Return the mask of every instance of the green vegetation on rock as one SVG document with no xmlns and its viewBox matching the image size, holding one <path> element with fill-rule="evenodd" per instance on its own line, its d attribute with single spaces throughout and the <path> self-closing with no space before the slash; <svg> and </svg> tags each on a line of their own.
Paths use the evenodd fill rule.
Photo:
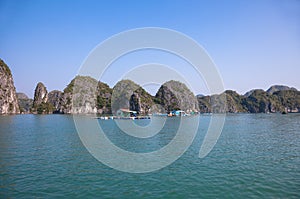
<svg viewBox="0 0 300 199">
<path fill-rule="evenodd" d="M 0 72 L 5 72 L 3 73 L 9 76 L 12 76 L 11 70 L 10 69 L 2 59 L 0 59 Z"/>
<path fill-rule="evenodd" d="M 175 110 L 183 110 L 187 112 L 196 112 L 200 109 L 199 108 L 197 100 L 195 96 L 189 89 L 186 85 L 178 81 L 171 80 L 163 84 L 159 89 L 155 96 L 155 97 L 154 101 L 164 107 L 164 109 L 168 112 Z"/>
<path fill-rule="evenodd" d="M 300 91 L 294 90 L 282 90 L 274 93 L 273 92 L 274 97 L 276 97 L 278 101 L 278 106 L 282 106 L 281 107 L 280 111 L 293 112 L 300 112 Z"/>
<path fill-rule="evenodd" d="M 19 101 L 20 112 L 23 113 L 30 113 L 31 109 L 33 105 L 33 99 L 29 99 L 27 95 L 23 93 L 17 93 L 18 103 Z"/>
<path fill-rule="evenodd" d="M 13 78 L 11 72 L 9 68 L 6 64 L 1 58 L 0 61 L 0 114 L 15 114 L 20 113 L 18 100 L 16 94 L 16 90 L 14 86 Z"/>
<path fill-rule="evenodd" d="M 112 96 L 112 109 L 113 113 L 115 113 L 120 109 L 129 109 L 135 111 L 136 111 L 140 114 L 147 114 L 154 103 L 153 101 L 153 97 L 140 86 L 130 80 L 121 80 L 114 86 Z"/>
<path fill-rule="evenodd" d="M 97 105 L 98 113 L 103 114 L 110 114 L 111 112 L 111 103 L 112 89 L 105 83 L 99 81 L 98 83 L 97 92 L 96 97 L 97 95 Z"/>
<path fill-rule="evenodd" d="M 37 114 L 49 114 L 53 113 L 54 109 L 53 105 L 49 103 L 42 102 L 41 104 L 38 104 L 36 108 Z"/>
<path fill-rule="evenodd" d="M 244 95 L 240 95 L 233 91 L 226 91 L 222 94 L 226 94 L 226 110 L 224 112 L 233 113 L 239 113 L 243 112 L 254 113 L 258 113 L 295 112 L 300 112 L 300 92 L 293 88 L 282 86 L 273 86 L 268 90 L 269 92 L 259 89 L 249 91 Z M 220 96 L 221 95 L 216 95 L 212 96 L 201 96 L 197 98 L 199 103 L 200 111 L 205 113 L 212 112 L 222 112 L 224 111 L 216 110 L 212 110 L 213 98 Z M 280 91 L 274 91 L 278 89 Z"/>
<path fill-rule="evenodd" d="M 112 89 L 106 84 L 88 76 L 76 76 L 67 86 L 62 92 L 55 90 L 48 93 L 46 88 L 43 83 L 39 82 L 36 87 L 33 100 L 28 98 L 25 94 L 21 93 L 16 94 L 10 69 L 0 58 L 0 114 L 12 114 L 19 113 L 19 106 L 22 113 L 29 113 L 48 114 L 53 113 L 86 114 L 91 113 L 108 114 L 115 113 L 120 109 L 129 109 L 135 111 L 139 114 L 147 114 L 151 112 L 169 112 L 175 110 L 182 110 L 186 112 L 217 113 L 242 113 L 246 112 L 251 113 L 281 113 L 300 112 L 300 93 L 297 89 L 285 86 L 279 85 L 272 86 L 266 91 L 259 89 L 252 90 L 243 95 L 239 95 L 236 91 L 228 90 L 220 94 L 209 96 L 197 95 L 197 97 L 192 93 L 186 85 L 180 82 L 172 80 L 165 83 L 160 87 L 155 96 L 152 96 L 139 85 L 130 80 L 120 80 Z"/>
</svg>

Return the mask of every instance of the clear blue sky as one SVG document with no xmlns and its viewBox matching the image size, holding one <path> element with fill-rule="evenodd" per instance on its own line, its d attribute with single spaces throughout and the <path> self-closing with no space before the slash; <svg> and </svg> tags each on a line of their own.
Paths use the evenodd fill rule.
<svg viewBox="0 0 300 199">
<path fill-rule="evenodd" d="M 282 84 L 300 88 L 300 1 L 292 0 L 274 0 L 224 1 L 220 0 L 204 1 L 161 1 L 157 0 L 145 1 L 106 1 L 42 0 L 14 0 L 0 1 L 0 57 L 8 64 L 12 71 L 16 87 L 18 92 L 24 92 L 32 98 L 36 84 L 40 81 L 44 83 L 49 91 L 56 89 L 62 90 L 77 73 L 82 62 L 96 45 L 111 36 L 125 30 L 143 27 L 160 27 L 173 29 L 181 32 L 191 37 L 204 47 L 216 64 L 221 74 L 226 89 L 232 89 L 242 93 L 254 88 L 261 88 L 265 89 L 274 84 Z M 195 90 L 196 94 L 205 92 L 200 86 Z M 113 87 L 113 81 L 108 83 Z"/>
</svg>

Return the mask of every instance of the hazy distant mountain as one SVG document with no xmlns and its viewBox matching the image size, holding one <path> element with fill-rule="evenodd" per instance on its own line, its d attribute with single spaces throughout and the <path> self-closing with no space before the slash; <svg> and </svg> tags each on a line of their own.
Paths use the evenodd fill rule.
<svg viewBox="0 0 300 199">
<path fill-rule="evenodd" d="M 29 97 L 24 93 L 17 92 L 16 95 L 18 99 L 29 99 Z"/>
<path fill-rule="evenodd" d="M 201 94 L 197 94 L 196 97 L 204 97 L 206 95 Z"/>
<path fill-rule="evenodd" d="M 30 99 L 26 94 L 22 93 L 16 93 L 18 100 L 20 111 L 22 113 L 30 113 L 33 103 L 33 99 Z"/>
</svg>

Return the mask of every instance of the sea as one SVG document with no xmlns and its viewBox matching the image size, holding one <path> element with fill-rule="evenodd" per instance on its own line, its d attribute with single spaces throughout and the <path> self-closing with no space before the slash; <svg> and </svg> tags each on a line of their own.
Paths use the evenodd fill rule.
<svg viewBox="0 0 300 199">
<path fill-rule="evenodd" d="M 126 198 L 130 199 L 139 198 L 300 198 L 300 114 L 226 114 L 225 123 L 221 133 L 211 151 L 205 157 L 199 158 L 199 151 L 207 133 L 213 115 L 199 115 L 198 124 L 194 137 L 189 136 L 188 128 L 186 139 L 192 139 L 190 143 L 181 140 L 183 144 L 188 144 L 187 148 L 172 162 L 165 164 L 167 157 L 153 158 L 153 163 L 162 163 L 163 167 L 147 171 L 135 172 L 129 169 L 136 166 L 136 162 L 132 161 L 128 165 L 123 165 L 127 158 L 123 153 L 118 154 L 102 143 L 92 143 L 105 154 L 104 158 L 109 158 L 120 167 L 112 167 L 108 161 L 98 158 L 84 140 L 82 133 L 78 133 L 78 127 L 72 115 L 12 115 L 0 116 L 0 198 Z M 99 120 L 89 116 L 77 116 L 77 120 L 96 122 L 101 128 L 107 139 L 117 147 L 128 153 L 142 155 L 164 149 L 176 138 L 182 118 L 164 118 L 163 127 L 155 134 L 150 137 L 140 137 L 126 133 L 115 120 Z M 137 128 L 146 128 L 152 120 L 129 120 L 121 122 L 129 124 L 126 131 L 136 132 Z M 86 137 L 88 140 L 90 128 L 87 126 L 81 130 L 87 131 Z M 143 169 L 143 165 L 139 165 L 139 169 Z M 95 136 L 94 142 L 98 140 Z"/>
</svg>

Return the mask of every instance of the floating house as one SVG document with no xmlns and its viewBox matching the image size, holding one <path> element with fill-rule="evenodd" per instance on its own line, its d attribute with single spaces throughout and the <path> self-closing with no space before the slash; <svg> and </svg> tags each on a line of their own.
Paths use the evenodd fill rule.
<svg viewBox="0 0 300 199">
<path fill-rule="evenodd" d="M 119 109 L 117 112 L 117 116 L 122 118 L 126 118 L 137 117 L 137 113 L 136 111 L 132 111 L 128 109 Z"/>
<path fill-rule="evenodd" d="M 175 116 L 184 116 L 188 115 L 184 112 L 186 111 L 180 110 L 175 110 L 171 112 L 167 115 L 170 117 Z"/>
</svg>

